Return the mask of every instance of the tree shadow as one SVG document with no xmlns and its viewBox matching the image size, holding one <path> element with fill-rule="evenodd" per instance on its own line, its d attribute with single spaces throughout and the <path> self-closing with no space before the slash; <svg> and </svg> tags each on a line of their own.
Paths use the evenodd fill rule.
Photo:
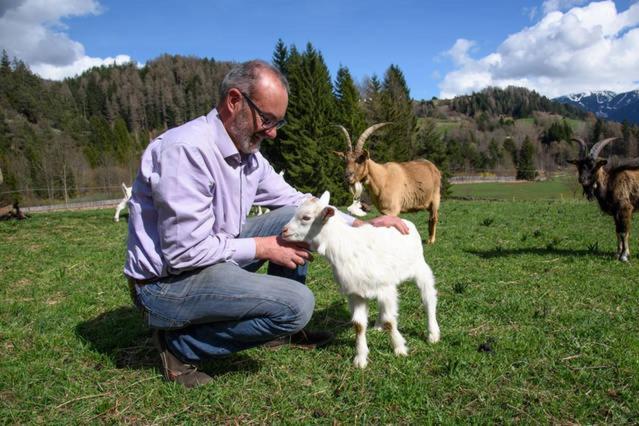
<svg viewBox="0 0 639 426">
<path fill-rule="evenodd" d="M 600 250 L 580 249 L 582 250 L 569 249 L 565 249 L 553 247 L 531 247 L 529 248 L 505 249 L 501 248 L 497 248 L 489 250 L 471 250 L 465 249 L 464 252 L 486 259 L 534 254 L 533 255 L 547 256 L 586 257 L 614 258 L 614 254 L 610 252 L 605 252 Z"/>
<path fill-rule="evenodd" d="M 151 332 L 144 324 L 144 320 L 140 311 L 133 307 L 122 307 L 103 313 L 93 319 L 80 323 L 76 327 L 76 334 L 94 350 L 109 357 L 118 369 L 161 369 L 160 358 L 151 341 Z M 256 372 L 259 368 L 259 364 L 253 359 L 243 354 L 235 354 L 226 358 L 221 358 L 204 364 L 203 368 L 208 374 L 219 375 L 235 371 L 250 372 Z"/>
</svg>

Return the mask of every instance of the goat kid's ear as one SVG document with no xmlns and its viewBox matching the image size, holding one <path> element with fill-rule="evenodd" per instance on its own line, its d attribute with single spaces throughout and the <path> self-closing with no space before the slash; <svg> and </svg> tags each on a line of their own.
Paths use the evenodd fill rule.
<svg viewBox="0 0 639 426">
<path fill-rule="evenodd" d="M 322 206 L 328 206 L 330 199 L 330 192 L 328 191 L 324 191 L 319 200 Z"/>
<path fill-rule="evenodd" d="M 331 207 L 325 207 L 322 212 L 321 215 L 323 224 L 324 223 L 326 223 L 330 217 L 334 216 L 335 212 L 335 209 Z"/>
</svg>

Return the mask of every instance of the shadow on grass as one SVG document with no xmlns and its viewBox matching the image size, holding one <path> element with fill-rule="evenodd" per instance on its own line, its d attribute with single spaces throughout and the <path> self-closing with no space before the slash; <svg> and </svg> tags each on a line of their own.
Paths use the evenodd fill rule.
<svg viewBox="0 0 639 426">
<path fill-rule="evenodd" d="M 527 255 L 551 256 L 582 257 L 605 258 L 614 258 L 614 254 L 610 252 L 605 252 L 598 250 L 585 250 L 564 249 L 552 247 L 548 248 L 534 247 L 526 248 L 508 249 L 498 248 L 490 250 L 480 251 L 482 250 L 463 250 L 467 253 L 486 259 L 512 256 Z"/>
<path fill-rule="evenodd" d="M 153 346 L 150 336 L 150 330 L 144 326 L 144 321 L 140 312 L 135 307 L 121 307 L 114 310 L 106 312 L 93 319 L 81 323 L 76 326 L 76 333 L 84 341 L 90 345 L 91 349 L 106 355 L 112 359 L 117 368 L 144 369 L 156 368 L 160 370 L 160 358 Z M 243 354 L 236 354 L 204 364 L 204 369 L 208 374 L 219 375 L 235 371 L 250 372 L 256 372 L 259 368 L 259 364 L 251 358 Z"/>
</svg>

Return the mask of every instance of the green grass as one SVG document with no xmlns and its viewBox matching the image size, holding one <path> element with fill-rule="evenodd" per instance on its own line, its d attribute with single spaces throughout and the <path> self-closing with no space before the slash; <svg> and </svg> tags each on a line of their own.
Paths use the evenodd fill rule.
<svg viewBox="0 0 639 426">
<path fill-rule="evenodd" d="M 583 199 L 582 190 L 578 184 L 575 176 L 569 175 L 565 175 L 544 181 L 536 182 L 490 183 L 468 183 L 451 185 L 450 190 L 450 194 L 451 198 L 478 200 L 527 201 L 552 200 L 570 200 L 575 201 Z"/>
<path fill-rule="evenodd" d="M 411 351 L 406 359 L 395 357 L 385 334 L 369 330 L 370 364 L 364 372 L 353 368 L 354 342 L 346 301 L 337 291 L 328 265 L 318 257 L 311 266 L 309 284 L 318 299 L 312 327 L 332 329 L 338 335 L 334 344 L 317 351 L 251 349 L 205 366 L 214 379 L 210 385 L 190 391 L 161 380 L 157 359 L 139 314 L 131 307 L 122 274 L 126 222 L 112 223 L 111 210 L 33 215 L 29 221 L 0 222 L 0 419 L 6 424 L 177 423 L 185 424 L 250 423 L 320 424 L 537 423 L 636 424 L 639 420 L 639 261 L 633 256 L 629 265 L 613 260 L 616 242 L 611 218 L 601 215 L 594 203 L 567 199 L 555 201 L 490 202 L 449 200 L 443 202 L 437 244 L 426 247 L 426 257 L 438 280 L 441 341 L 433 346 L 426 341 L 426 319 L 413 284 L 402 286 L 399 325 Z M 406 215 L 425 233 L 426 221 L 422 214 Z M 637 254 L 636 231 L 631 242 Z M 371 321 L 377 308 L 372 304 Z"/>
</svg>

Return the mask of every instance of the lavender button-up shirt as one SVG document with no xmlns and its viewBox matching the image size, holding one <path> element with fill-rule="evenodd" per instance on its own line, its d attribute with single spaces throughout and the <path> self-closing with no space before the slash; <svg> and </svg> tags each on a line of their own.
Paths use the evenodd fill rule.
<svg viewBox="0 0 639 426">
<path fill-rule="evenodd" d="M 259 152 L 248 156 L 239 153 L 218 117 L 214 108 L 210 113 L 164 133 L 148 146 L 142 157 L 140 170 L 133 185 L 133 194 L 129 204 L 129 224 L 128 247 L 124 271 L 127 276 L 137 279 L 161 277 L 221 262 L 234 262 L 242 267 L 255 260 L 255 243 L 253 238 L 237 238 L 253 204 L 272 206 L 298 205 L 309 195 L 298 192 L 285 181 Z"/>
</svg>

